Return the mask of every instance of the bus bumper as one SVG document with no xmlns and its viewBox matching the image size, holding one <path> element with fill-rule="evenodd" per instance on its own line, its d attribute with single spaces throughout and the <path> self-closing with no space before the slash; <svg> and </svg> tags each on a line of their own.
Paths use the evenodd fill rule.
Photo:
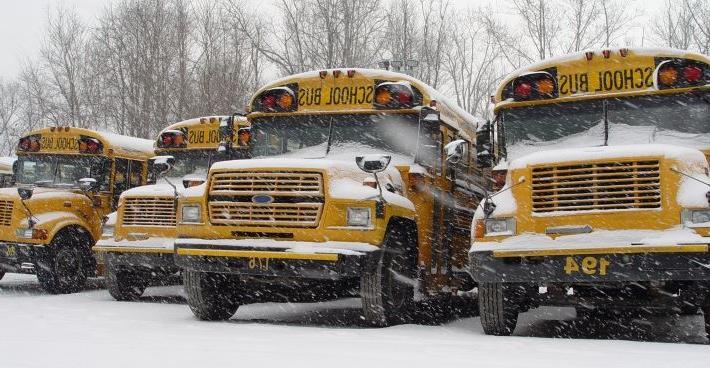
<svg viewBox="0 0 710 368">
<path fill-rule="evenodd" d="M 238 275 L 314 279 L 336 279 L 360 276 L 364 268 L 366 257 L 378 251 L 377 247 L 364 243 L 329 242 L 317 243 L 293 241 L 273 241 L 271 247 L 263 247 L 263 239 L 252 240 L 246 239 L 234 240 L 178 239 L 175 245 L 176 262 L 179 267 L 193 271 L 238 274 Z"/>
<path fill-rule="evenodd" d="M 638 245 L 580 248 L 575 249 L 565 248 L 543 248 L 509 249 L 476 251 L 473 247 L 470 255 L 471 276 L 478 282 L 519 282 L 523 283 L 590 282 L 657 281 L 684 280 L 692 281 L 710 280 L 710 256 L 708 244 L 687 244 L 657 245 L 652 246 Z"/>
<path fill-rule="evenodd" d="M 145 240 L 135 241 L 116 241 L 112 239 L 103 239 L 99 240 L 93 250 L 98 262 L 114 267 L 121 268 L 141 269 L 147 271 L 160 271 L 166 273 L 174 273 L 179 270 L 174 261 L 173 239 L 169 238 L 149 238 Z"/>
<path fill-rule="evenodd" d="M 42 245 L 8 242 L 0 242 L 0 270 L 5 272 L 33 274 L 35 273 L 35 266 L 38 260 L 47 255 L 47 248 Z"/>
</svg>

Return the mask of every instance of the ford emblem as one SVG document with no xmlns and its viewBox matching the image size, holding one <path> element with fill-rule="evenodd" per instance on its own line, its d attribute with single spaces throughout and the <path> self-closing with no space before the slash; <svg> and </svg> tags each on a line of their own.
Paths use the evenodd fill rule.
<svg viewBox="0 0 710 368">
<path fill-rule="evenodd" d="M 275 200 L 272 196 L 264 194 L 257 194 L 259 195 L 255 195 L 251 198 L 253 203 L 262 204 L 268 204 L 273 202 Z"/>
</svg>

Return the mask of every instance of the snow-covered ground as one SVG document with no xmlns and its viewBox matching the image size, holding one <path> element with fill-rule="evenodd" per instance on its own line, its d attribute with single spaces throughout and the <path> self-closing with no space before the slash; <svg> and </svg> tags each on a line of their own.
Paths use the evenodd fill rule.
<svg viewBox="0 0 710 368">
<path fill-rule="evenodd" d="M 467 318 L 435 326 L 407 325 L 380 329 L 362 327 L 357 299 L 315 304 L 259 304 L 242 307 L 230 322 L 203 322 L 195 320 L 186 304 L 180 286 L 151 289 L 140 302 L 116 302 L 94 281 L 94 289 L 72 295 L 47 295 L 41 290 L 34 276 L 8 275 L 0 282 L 0 367 L 106 368 L 117 367 L 231 367 L 242 366 L 273 367 L 379 367 L 388 364 L 394 367 L 596 367 L 608 366 L 639 367 L 702 367 L 710 360 L 710 349 L 700 328 L 701 316 L 681 317 L 651 317 L 645 320 L 614 321 L 602 328 L 595 322 L 575 319 L 575 311 L 567 309 L 540 309 L 524 314 L 514 337 L 496 337 L 483 335 L 478 318 Z"/>
</svg>

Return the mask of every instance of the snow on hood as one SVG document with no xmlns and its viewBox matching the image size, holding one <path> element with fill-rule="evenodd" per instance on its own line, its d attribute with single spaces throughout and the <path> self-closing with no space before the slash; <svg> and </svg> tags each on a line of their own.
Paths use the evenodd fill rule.
<svg viewBox="0 0 710 368">
<path fill-rule="evenodd" d="M 175 192 L 172 186 L 165 181 L 165 179 L 160 179 L 159 183 L 141 186 L 124 191 L 121 196 L 133 197 L 164 196 L 173 197 Z M 185 189 L 183 185 L 183 178 L 174 178 L 167 178 L 176 188 L 179 195 L 184 193 Z M 203 181 L 204 177 L 202 177 Z"/>
<path fill-rule="evenodd" d="M 546 164 L 555 164 L 573 161 L 581 161 L 628 158 L 656 156 L 681 162 L 695 166 L 707 167 L 707 161 L 704 155 L 701 151 L 694 149 L 671 145 L 657 144 L 640 144 L 636 145 L 604 146 L 550 150 L 536 152 L 512 161 L 509 166 L 511 170 L 523 168 L 530 166 Z"/>
<path fill-rule="evenodd" d="M 80 196 L 86 198 L 83 194 L 80 193 L 79 189 L 73 188 L 62 188 L 40 187 L 35 187 L 33 190 L 33 194 L 30 200 L 39 199 L 49 199 L 53 198 L 66 199 L 73 196 Z M 19 195 L 17 191 L 17 187 L 11 187 L 9 188 L 0 188 L 0 197 L 5 198 L 15 199 L 19 200 Z"/>
</svg>

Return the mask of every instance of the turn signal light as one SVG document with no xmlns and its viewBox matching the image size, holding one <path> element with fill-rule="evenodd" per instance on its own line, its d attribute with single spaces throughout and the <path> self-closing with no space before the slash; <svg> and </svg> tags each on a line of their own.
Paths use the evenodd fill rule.
<svg viewBox="0 0 710 368">
<path fill-rule="evenodd" d="M 19 140 L 17 148 L 18 151 L 29 152 L 38 152 L 41 146 L 40 142 L 41 142 L 41 135 L 33 135 L 31 136 L 24 137 Z"/>
<path fill-rule="evenodd" d="M 85 154 L 99 154 L 103 153 L 103 145 L 98 139 L 86 136 L 80 136 L 78 142 L 79 148 L 79 152 Z"/>
<path fill-rule="evenodd" d="M 705 63 L 693 60 L 683 59 L 672 59 L 663 61 L 658 66 L 656 80 L 659 89 L 680 88 L 700 86 L 710 82 L 708 75 L 710 70 L 710 66 Z"/>
<path fill-rule="evenodd" d="M 258 95 L 253 101 L 253 106 L 252 111 L 273 112 L 287 112 L 296 111 L 297 107 L 295 90 L 297 90 L 297 84 L 290 84 L 290 85 L 272 88 L 265 91 Z"/>
<path fill-rule="evenodd" d="M 474 238 L 479 239 L 484 237 L 486 228 L 485 225 L 485 219 L 478 219 L 476 220 L 475 221 L 474 234 Z"/>
<path fill-rule="evenodd" d="M 32 229 L 32 239 L 44 240 L 48 239 L 48 231 L 44 229 L 38 229 L 34 228 L 36 229 Z"/>
<path fill-rule="evenodd" d="M 521 101 L 543 99 L 557 97 L 558 91 L 557 84 L 554 78 L 550 73 L 543 71 L 540 72 L 532 73 L 521 76 L 511 82 L 510 87 L 506 87 L 507 92 L 504 92 L 504 98 L 512 98 L 517 101 Z"/>
<path fill-rule="evenodd" d="M 377 85 L 375 89 L 375 97 L 373 103 L 374 107 L 382 109 L 403 108 L 411 108 L 421 103 L 421 96 L 416 89 L 406 82 L 384 82 Z"/>
</svg>

